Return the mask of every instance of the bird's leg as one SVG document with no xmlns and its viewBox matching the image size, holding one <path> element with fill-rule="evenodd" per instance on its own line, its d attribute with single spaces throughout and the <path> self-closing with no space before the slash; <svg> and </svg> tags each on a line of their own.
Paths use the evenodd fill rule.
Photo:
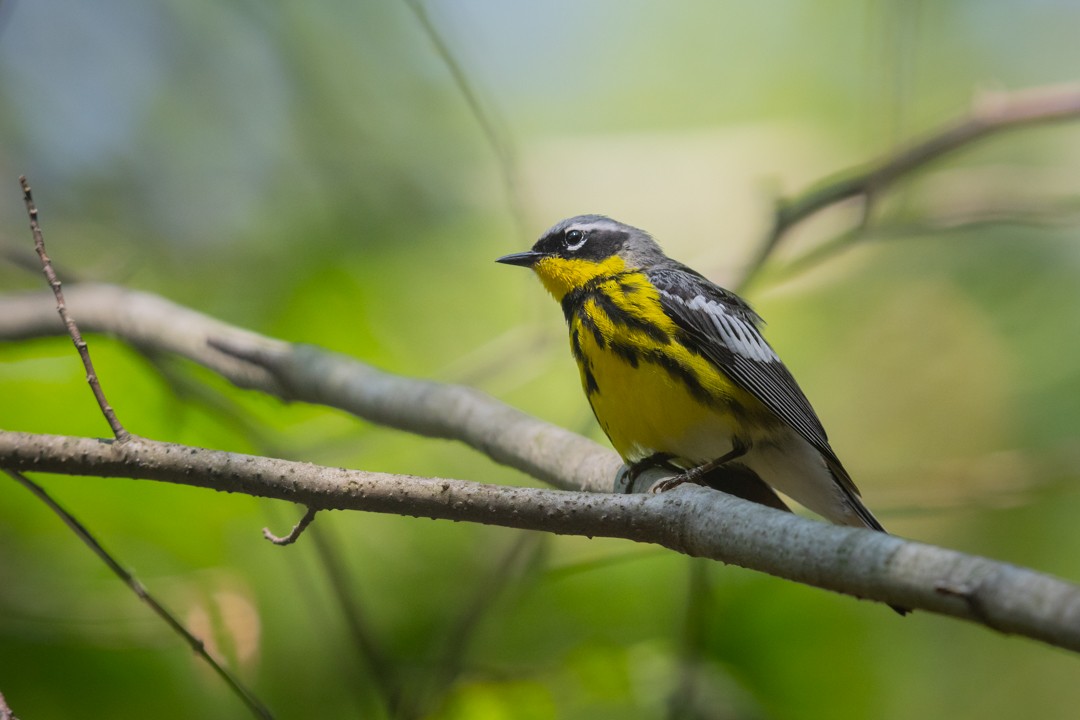
<svg viewBox="0 0 1080 720">
<path fill-rule="evenodd" d="M 733 449 L 721 456 L 703 464 L 687 470 L 680 474 L 659 482 L 652 487 L 652 493 L 658 493 L 665 492 L 685 483 L 703 484 L 702 481 L 709 473 L 731 461 L 745 455 L 749 449 L 749 445 L 745 444 L 736 438 L 733 442 Z"/>
</svg>

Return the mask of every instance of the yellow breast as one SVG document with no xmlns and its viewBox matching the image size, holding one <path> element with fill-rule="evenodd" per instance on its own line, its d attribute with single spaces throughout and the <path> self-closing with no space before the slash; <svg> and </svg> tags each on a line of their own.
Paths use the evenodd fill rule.
<svg viewBox="0 0 1080 720">
<path fill-rule="evenodd" d="M 666 453 L 691 465 L 703 463 L 727 452 L 749 418 L 766 412 L 760 402 L 738 387 L 719 367 L 685 344 L 676 324 L 662 309 L 658 292 L 641 272 L 623 273 L 594 280 L 592 288 L 577 307 L 567 308 L 572 350 L 580 370 L 582 383 L 598 421 L 623 459 L 632 464 L 657 453 Z"/>
</svg>

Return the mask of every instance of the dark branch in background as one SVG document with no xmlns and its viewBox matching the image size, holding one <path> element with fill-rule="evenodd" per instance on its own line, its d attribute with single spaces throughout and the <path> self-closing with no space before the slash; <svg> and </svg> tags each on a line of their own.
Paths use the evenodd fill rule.
<svg viewBox="0 0 1080 720">
<path fill-rule="evenodd" d="M 685 718 L 708 717 L 700 692 L 702 680 L 705 641 L 708 636 L 709 621 L 714 612 L 707 565 L 705 561 L 694 558 L 688 564 L 688 580 L 685 615 L 679 640 L 679 659 L 678 680 L 667 698 L 669 718 Z"/>
<path fill-rule="evenodd" d="M 523 237 L 528 235 L 518 185 L 518 176 L 514 152 L 510 143 L 499 130 L 491 116 L 479 99 L 460 64 L 454 56 L 444 38 L 432 22 L 421 0 L 402 0 L 412 12 L 450 73 L 457 88 L 493 151 L 501 174 L 508 205 L 518 231 Z"/>
<path fill-rule="evenodd" d="M 145 586 L 117 561 L 95 538 L 82 523 L 60 505 L 41 487 L 17 470 L 5 469 L 6 473 L 26 488 L 55 513 L 109 568 L 112 572 L 124 582 L 137 597 L 145 603 L 204 660 L 257 717 L 273 719 L 272 713 L 242 682 L 208 652 L 203 641 L 192 633 L 147 590 Z"/>
<path fill-rule="evenodd" d="M 951 232 L 971 232 L 986 227 L 1020 226 L 1030 229 L 1067 228 L 1080 224 L 1080 204 L 1074 199 L 1034 206 L 1014 203 L 1011 207 L 996 198 L 984 207 L 957 213 L 924 214 L 919 219 L 903 223 L 851 228 L 785 262 L 775 270 L 770 270 L 770 281 L 787 280 L 820 265 L 857 242 L 905 239 L 930 234 L 941 235 Z"/>
<path fill-rule="evenodd" d="M 320 562 L 333 590 L 333 596 L 338 604 L 352 640 L 351 646 L 357 654 L 363 667 L 369 672 L 374 687 L 389 717 L 402 718 L 400 708 L 406 696 L 395 664 L 388 661 L 386 654 L 372 630 L 373 626 L 350 584 L 347 571 L 339 550 L 341 544 L 333 541 L 328 536 L 327 525 L 314 527 L 311 533 Z"/>
<path fill-rule="evenodd" d="M 519 578 L 528 567 L 535 566 L 536 557 L 542 550 L 547 537 L 539 534 L 522 532 L 518 534 L 490 569 L 487 576 L 480 581 L 472 591 L 472 600 L 468 602 L 446 634 L 442 655 L 429 677 L 431 684 L 425 696 L 423 692 L 412 692 L 412 705 L 406 717 L 428 717 L 438 708 L 433 707 L 451 688 L 462 672 L 469 649 L 471 638 L 489 610 L 499 598 L 501 592 Z"/>
<path fill-rule="evenodd" d="M 6 262 L 19 269 L 34 273 L 41 271 L 41 262 L 39 258 L 35 259 L 34 254 L 25 252 L 18 248 L 0 246 L 0 256 Z M 72 276 L 65 272 L 65 276 L 72 280 Z M 0 237 L 0 241 L 4 240 Z"/>
<path fill-rule="evenodd" d="M 67 311 L 60 281 L 52 267 L 51 261 L 46 252 L 43 235 L 38 218 L 38 211 L 33 200 L 31 189 L 25 176 L 20 176 L 19 181 L 21 186 L 36 250 L 41 262 L 43 272 L 55 296 L 56 308 L 79 354 L 87 374 L 87 381 L 102 412 L 116 439 L 121 442 L 129 439 L 130 435 L 120 422 L 113 409 L 107 401 L 94 368 L 87 346 L 74 320 Z"/>
<path fill-rule="evenodd" d="M 953 122 L 905 149 L 871 164 L 854 168 L 822 181 L 793 200 L 778 202 L 772 228 L 763 240 L 757 254 L 748 266 L 742 279 L 735 286 L 743 290 L 759 272 L 787 232 L 794 226 L 825 208 L 855 197 L 863 198 L 862 226 L 868 221 L 872 204 L 876 197 L 900 179 L 953 152 L 991 135 L 1028 126 L 1080 118 L 1080 86 L 1068 86 L 1036 88 L 1010 93 L 988 93 L 977 98 L 969 115 Z"/>
<path fill-rule="evenodd" d="M 163 443 L 135 437 L 124 443 L 92 439 L 0 431 L 0 466 L 18 470 L 153 480 L 290 501 L 322 509 L 358 510 L 463 521 L 591 537 L 614 537 L 657 544 L 691 556 L 705 557 L 841 593 L 962 618 L 1008 634 L 1019 634 L 1080 652 L 1080 586 L 1035 571 L 863 529 L 835 526 L 769 508 L 706 488 L 683 486 L 663 494 L 604 494 L 492 485 L 468 481 L 366 472 Z"/>
</svg>

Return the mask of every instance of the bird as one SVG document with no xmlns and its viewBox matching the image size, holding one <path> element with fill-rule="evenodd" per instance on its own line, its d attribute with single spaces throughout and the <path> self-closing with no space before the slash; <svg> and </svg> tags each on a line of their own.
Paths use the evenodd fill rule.
<svg viewBox="0 0 1080 720">
<path fill-rule="evenodd" d="M 686 482 L 708 485 L 787 511 L 776 490 L 833 523 L 885 532 L 882 525 L 865 505 L 855 484 L 830 445 L 826 431 L 803 391 L 760 331 L 762 320 L 745 300 L 666 255 L 650 233 L 600 214 L 563 219 L 543 234 L 530 250 L 499 257 L 496 262 L 530 268 L 562 308 L 583 389 L 597 420 L 633 478 L 649 468 L 669 469 L 669 478 L 652 487 L 664 491 Z"/>
</svg>

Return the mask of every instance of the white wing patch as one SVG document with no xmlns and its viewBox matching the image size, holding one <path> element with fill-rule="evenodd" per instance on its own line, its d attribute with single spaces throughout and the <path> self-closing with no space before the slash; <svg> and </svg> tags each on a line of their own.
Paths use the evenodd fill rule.
<svg viewBox="0 0 1080 720">
<path fill-rule="evenodd" d="M 664 297 L 681 305 L 694 313 L 694 317 L 715 331 L 729 350 L 746 358 L 766 363 L 779 362 L 779 357 L 752 325 L 728 312 L 724 305 L 699 294 L 688 302 L 676 295 L 660 290 Z"/>
</svg>

